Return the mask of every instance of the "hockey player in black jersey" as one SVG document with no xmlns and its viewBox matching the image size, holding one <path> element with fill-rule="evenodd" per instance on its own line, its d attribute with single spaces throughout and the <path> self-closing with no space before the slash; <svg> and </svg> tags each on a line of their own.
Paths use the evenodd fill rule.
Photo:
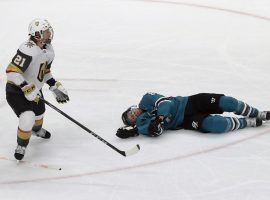
<svg viewBox="0 0 270 200">
<path fill-rule="evenodd" d="M 51 71 L 51 67 L 54 57 L 54 51 L 51 42 L 54 34 L 53 29 L 48 21 L 44 19 L 35 19 L 30 24 L 28 28 L 29 38 L 27 41 L 21 44 L 11 62 L 7 67 L 6 72 L 7 76 L 6 93 L 6 98 L 8 103 L 19 119 L 19 123 L 17 133 L 17 146 L 14 155 L 17 160 L 20 160 L 24 158 L 26 148 L 32 134 L 42 138 L 49 139 L 52 135 L 42 127 L 45 110 L 45 106 L 43 102 L 38 100 L 38 96 L 42 94 L 41 90 L 44 84 L 47 83 L 50 89 L 59 103 L 65 103 L 70 100 L 67 92 L 61 84 L 53 78 Z"/>
</svg>

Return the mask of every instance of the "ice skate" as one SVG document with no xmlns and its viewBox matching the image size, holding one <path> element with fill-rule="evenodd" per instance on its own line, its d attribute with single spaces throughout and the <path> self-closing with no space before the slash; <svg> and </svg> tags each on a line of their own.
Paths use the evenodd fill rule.
<svg viewBox="0 0 270 200">
<path fill-rule="evenodd" d="M 44 138 L 45 139 L 49 139 L 51 136 L 50 132 L 49 132 L 46 130 L 42 128 L 38 131 L 32 131 L 32 135 L 34 135 L 38 137 Z"/>
<path fill-rule="evenodd" d="M 257 127 L 262 125 L 262 119 L 258 118 L 246 118 L 247 126 L 248 127 Z"/>
<path fill-rule="evenodd" d="M 17 148 L 15 150 L 14 157 L 18 160 L 22 160 L 25 154 L 26 147 L 18 145 L 17 144 Z"/>
<path fill-rule="evenodd" d="M 258 118 L 264 121 L 270 120 L 270 111 L 263 111 L 259 112 L 259 113 L 257 117 Z"/>
</svg>

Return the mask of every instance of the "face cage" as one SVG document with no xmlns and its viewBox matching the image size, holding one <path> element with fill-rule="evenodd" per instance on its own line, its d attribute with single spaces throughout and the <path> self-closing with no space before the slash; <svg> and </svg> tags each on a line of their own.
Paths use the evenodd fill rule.
<svg viewBox="0 0 270 200">
<path fill-rule="evenodd" d="M 52 39 L 53 39 L 54 33 L 53 28 L 50 26 L 48 29 L 42 30 L 35 32 L 35 37 L 37 37 L 41 39 L 45 38 L 44 37 L 44 32 L 47 30 L 49 30 L 50 34 L 51 33 L 50 37 L 46 43 L 49 43 L 47 44 L 51 43 Z"/>
<path fill-rule="evenodd" d="M 49 41 L 52 41 L 54 36 L 54 31 L 52 27 L 50 26 L 48 30 L 50 31 L 51 35 L 49 39 L 51 40 Z"/>
<path fill-rule="evenodd" d="M 136 124 L 136 120 L 135 122 L 131 122 L 128 118 L 128 112 L 132 111 L 130 112 L 132 113 L 130 114 L 135 115 L 134 110 L 135 109 L 139 108 L 138 107 L 137 105 L 134 105 L 130 107 L 123 113 L 122 118 L 122 120 L 126 126 L 127 125 L 134 126 Z"/>
<path fill-rule="evenodd" d="M 134 105 L 130 107 L 130 109 L 131 115 L 135 115 L 134 110 L 138 108 L 138 106 L 136 105 Z"/>
</svg>

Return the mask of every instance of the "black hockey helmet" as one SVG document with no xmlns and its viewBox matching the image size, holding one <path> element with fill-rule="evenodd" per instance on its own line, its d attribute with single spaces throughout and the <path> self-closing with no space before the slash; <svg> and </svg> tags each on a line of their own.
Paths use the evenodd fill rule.
<svg viewBox="0 0 270 200">
<path fill-rule="evenodd" d="M 121 117 L 124 124 L 127 125 L 132 126 L 136 124 L 134 123 L 132 123 L 128 118 L 128 112 L 135 108 L 139 108 L 138 107 L 137 105 L 134 105 L 130 107 L 125 111 L 123 112 Z"/>
</svg>

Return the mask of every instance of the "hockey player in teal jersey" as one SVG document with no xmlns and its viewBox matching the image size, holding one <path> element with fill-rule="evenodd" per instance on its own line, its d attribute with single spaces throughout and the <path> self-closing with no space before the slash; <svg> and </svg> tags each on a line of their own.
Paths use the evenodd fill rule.
<svg viewBox="0 0 270 200">
<path fill-rule="evenodd" d="M 118 129 L 116 135 L 121 138 L 125 138 L 137 136 L 140 134 L 153 137 L 160 136 L 164 130 L 176 130 L 180 129 L 195 130 L 205 133 L 223 133 L 249 127 L 254 127 L 261 126 L 263 121 L 270 120 L 270 111 L 261 111 L 235 98 L 222 94 L 202 93 L 190 96 L 184 96 L 168 97 L 155 93 L 146 93 L 142 98 L 138 106 L 130 106 L 122 115 L 122 119 L 125 126 Z M 236 115 L 239 115 L 243 117 L 234 116 L 232 117 L 221 116 L 222 112 L 232 112 Z"/>
</svg>

